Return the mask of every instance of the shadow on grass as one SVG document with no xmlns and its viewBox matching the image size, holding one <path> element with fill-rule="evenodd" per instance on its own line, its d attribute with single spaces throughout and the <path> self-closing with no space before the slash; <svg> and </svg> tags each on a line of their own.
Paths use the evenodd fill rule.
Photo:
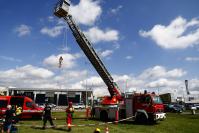
<svg viewBox="0 0 199 133">
<path fill-rule="evenodd" d="M 124 121 L 120 122 L 120 124 L 130 125 L 134 124 L 132 125 L 141 125 L 150 126 L 159 125 L 159 122 L 143 122 L 129 121 Z"/>
<path fill-rule="evenodd" d="M 54 128 L 54 130 L 56 130 L 66 132 L 71 132 L 71 131 L 65 128 Z"/>
<path fill-rule="evenodd" d="M 149 121 L 143 122 L 129 121 L 122 121 L 118 123 L 117 123 L 113 121 L 112 125 L 113 124 L 122 124 L 127 125 L 125 124 L 130 125 L 144 125 L 148 126 L 159 125 L 159 123 L 162 121 L 158 122 L 160 121 L 154 122 Z M 97 124 L 103 123 L 107 123 L 106 122 L 100 121 L 97 119 L 88 119 L 91 120 Z"/>
<path fill-rule="evenodd" d="M 44 129 L 41 127 L 30 127 L 33 129 L 38 130 L 42 130 L 53 129 L 54 130 L 66 132 L 70 132 L 68 129 L 59 127 L 51 128 L 48 127 Z"/>
</svg>

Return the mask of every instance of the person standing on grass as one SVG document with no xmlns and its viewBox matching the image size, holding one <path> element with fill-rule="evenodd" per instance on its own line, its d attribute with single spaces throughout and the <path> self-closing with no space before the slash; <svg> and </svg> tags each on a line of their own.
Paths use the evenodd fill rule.
<svg viewBox="0 0 199 133">
<path fill-rule="evenodd" d="M 16 123 L 20 121 L 19 120 L 21 116 L 22 111 L 22 107 L 16 105 Z"/>
<path fill-rule="evenodd" d="M 66 122 L 68 127 L 68 131 L 71 131 L 72 118 L 73 112 L 74 114 L 74 109 L 72 105 L 72 102 L 69 102 L 68 107 L 66 109 L 67 117 L 66 118 Z"/>
<path fill-rule="evenodd" d="M 43 129 L 47 128 L 46 127 L 46 123 L 48 120 L 53 128 L 55 127 L 53 122 L 52 119 L 51 112 L 51 108 L 46 102 L 45 107 L 43 113 Z"/>
<path fill-rule="evenodd" d="M 5 113 L 5 122 L 3 124 L 2 133 L 4 133 L 5 130 L 7 133 L 10 133 L 12 127 L 12 123 L 15 116 L 15 112 L 16 111 L 12 110 L 12 106 L 10 104 L 9 106 L 8 104 L 7 109 Z"/>
</svg>

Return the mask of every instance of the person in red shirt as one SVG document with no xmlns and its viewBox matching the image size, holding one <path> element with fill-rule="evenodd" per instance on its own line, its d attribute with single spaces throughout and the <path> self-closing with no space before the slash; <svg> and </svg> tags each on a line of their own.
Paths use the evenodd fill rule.
<svg viewBox="0 0 199 133">
<path fill-rule="evenodd" d="M 69 102 L 68 107 L 66 109 L 66 114 L 67 118 L 66 116 L 66 122 L 68 127 L 68 131 L 71 131 L 72 118 L 73 112 L 74 114 L 74 109 L 72 105 L 72 102 Z"/>
</svg>

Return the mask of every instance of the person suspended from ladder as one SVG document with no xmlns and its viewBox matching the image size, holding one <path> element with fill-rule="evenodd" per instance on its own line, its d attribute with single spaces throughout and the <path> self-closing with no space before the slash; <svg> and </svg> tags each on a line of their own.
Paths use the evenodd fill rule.
<svg viewBox="0 0 199 133">
<path fill-rule="evenodd" d="M 63 57 L 61 56 L 60 55 L 59 62 L 59 68 L 63 67 L 62 66 Z"/>
<path fill-rule="evenodd" d="M 74 109 L 72 105 L 72 102 L 69 102 L 68 107 L 66 109 L 66 114 L 67 118 L 66 116 L 66 122 L 68 127 L 68 131 L 71 131 L 72 118 L 74 111 Z"/>
</svg>

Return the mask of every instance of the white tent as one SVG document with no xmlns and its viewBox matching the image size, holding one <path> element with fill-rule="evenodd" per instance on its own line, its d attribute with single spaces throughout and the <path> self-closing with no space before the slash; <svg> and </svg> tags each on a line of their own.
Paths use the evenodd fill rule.
<svg viewBox="0 0 199 133">
<path fill-rule="evenodd" d="M 196 100 L 186 101 L 186 103 L 199 103 L 199 100 L 197 98 Z"/>
</svg>

